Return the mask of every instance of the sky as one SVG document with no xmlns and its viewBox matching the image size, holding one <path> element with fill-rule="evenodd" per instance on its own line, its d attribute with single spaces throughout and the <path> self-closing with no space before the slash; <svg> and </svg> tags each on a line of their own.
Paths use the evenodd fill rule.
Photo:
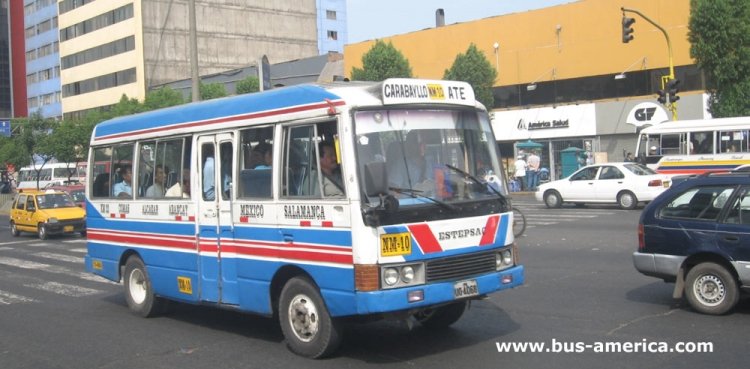
<svg viewBox="0 0 750 369">
<path fill-rule="evenodd" d="M 348 43 L 353 43 L 417 31 L 435 26 L 435 11 L 439 8 L 444 9 L 446 25 L 480 19 L 504 14 L 520 12 L 573 2 L 577 0 L 346 0 L 348 31 Z"/>
</svg>

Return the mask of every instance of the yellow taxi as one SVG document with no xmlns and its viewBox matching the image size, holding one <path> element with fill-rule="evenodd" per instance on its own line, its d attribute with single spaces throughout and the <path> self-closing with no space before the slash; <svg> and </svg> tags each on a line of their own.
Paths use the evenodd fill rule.
<svg viewBox="0 0 750 369">
<path fill-rule="evenodd" d="M 77 206 L 71 197 L 65 192 L 57 190 L 49 190 L 35 191 L 20 192 L 14 200 L 10 215 L 10 225 L 12 236 L 18 236 L 22 232 L 32 232 L 37 233 L 40 239 L 45 240 L 51 235 L 60 234 L 69 234 L 79 232 L 85 237 L 86 231 L 86 217 L 85 210 Z"/>
</svg>

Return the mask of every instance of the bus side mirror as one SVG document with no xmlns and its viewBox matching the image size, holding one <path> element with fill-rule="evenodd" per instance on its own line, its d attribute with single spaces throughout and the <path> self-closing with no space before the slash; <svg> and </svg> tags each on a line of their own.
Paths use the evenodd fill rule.
<svg viewBox="0 0 750 369">
<path fill-rule="evenodd" d="M 388 193 L 388 183 L 386 169 L 386 163 L 378 161 L 376 162 L 372 162 L 365 164 L 364 178 L 365 182 L 365 189 L 366 195 L 370 197 Z"/>
</svg>

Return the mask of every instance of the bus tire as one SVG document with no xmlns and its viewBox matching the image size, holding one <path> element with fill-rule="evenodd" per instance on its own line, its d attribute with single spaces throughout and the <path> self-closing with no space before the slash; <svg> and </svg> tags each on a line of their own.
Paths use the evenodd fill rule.
<svg viewBox="0 0 750 369">
<path fill-rule="evenodd" d="M 697 265 L 690 269 L 685 279 L 685 286 L 686 298 L 692 308 L 701 313 L 712 315 L 722 315 L 727 313 L 735 307 L 739 299 L 739 290 L 734 276 L 727 269 L 720 265 L 712 262 L 705 262 Z"/>
<path fill-rule="evenodd" d="M 458 321 L 464 313 L 468 305 L 468 301 L 462 301 L 439 307 L 426 309 L 415 314 L 414 315 L 415 319 L 423 326 L 430 329 L 439 329 L 446 328 Z"/>
<path fill-rule="evenodd" d="M 10 225 L 11 233 L 13 237 L 18 237 L 20 234 L 20 232 L 17 227 L 15 223 L 11 221 Z"/>
<path fill-rule="evenodd" d="M 343 332 L 341 323 L 331 317 L 316 286 L 306 277 L 296 277 L 289 280 L 285 285 L 280 294 L 278 308 L 278 315 L 282 331 L 285 337 L 288 348 L 298 355 L 310 358 L 321 358 L 331 354 L 337 349 L 341 342 Z"/>
<path fill-rule="evenodd" d="M 154 316 L 164 311 L 166 305 L 166 301 L 154 295 L 153 287 L 144 264 L 142 260 L 136 256 L 132 256 L 127 259 L 125 266 L 123 282 L 125 290 L 125 295 L 128 306 L 133 313 L 146 318 Z"/>
</svg>

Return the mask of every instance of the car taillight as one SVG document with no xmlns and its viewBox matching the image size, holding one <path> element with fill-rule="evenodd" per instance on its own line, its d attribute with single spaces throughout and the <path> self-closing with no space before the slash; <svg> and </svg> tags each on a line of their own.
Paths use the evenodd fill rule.
<svg viewBox="0 0 750 369">
<path fill-rule="evenodd" d="M 644 227 L 642 223 L 638 223 L 638 250 L 641 251 L 645 248 L 645 244 Z"/>
<path fill-rule="evenodd" d="M 650 180 L 648 184 L 649 187 L 662 187 L 663 185 L 662 180 L 660 179 L 653 179 L 655 180 Z"/>
</svg>

